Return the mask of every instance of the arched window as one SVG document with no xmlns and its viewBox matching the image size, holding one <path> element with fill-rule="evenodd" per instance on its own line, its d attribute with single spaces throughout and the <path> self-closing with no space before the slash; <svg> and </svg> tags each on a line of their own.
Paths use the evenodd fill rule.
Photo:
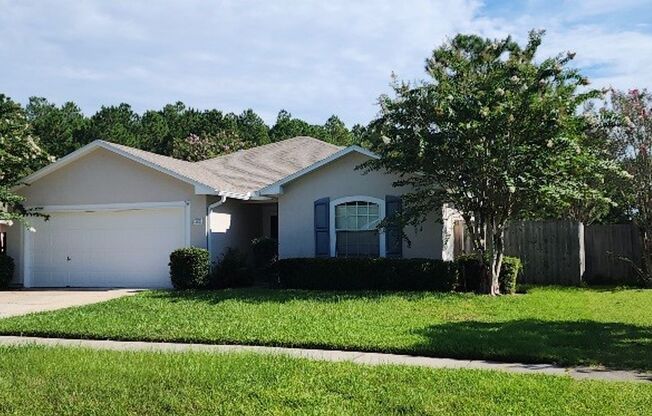
<svg viewBox="0 0 652 416">
<path fill-rule="evenodd" d="M 384 254 L 384 247 L 381 248 L 381 236 L 377 227 L 384 216 L 384 207 L 379 199 L 371 198 L 345 198 L 333 202 L 334 220 L 334 229 L 332 233 L 334 237 L 334 255 L 340 257 L 378 257 Z"/>
</svg>

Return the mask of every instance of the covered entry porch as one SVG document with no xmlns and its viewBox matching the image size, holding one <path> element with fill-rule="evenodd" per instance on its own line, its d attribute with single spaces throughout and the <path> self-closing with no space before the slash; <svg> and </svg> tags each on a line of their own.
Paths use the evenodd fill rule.
<svg viewBox="0 0 652 416">
<path fill-rule="evenodd" d="M 229 248 L 235 249 L 242 253 L 251 254 L 251 243 L 253 239 L 263 237 L 274 239 L 278 241 L 278 204 L 276 200 L 267 200 L 263 201 L 214 198 L 210 197 L 208 202 L 207 225 L 207 247 L 211 255 L 211 260 L 216 263 L 223 253 Z"/>
</svg>

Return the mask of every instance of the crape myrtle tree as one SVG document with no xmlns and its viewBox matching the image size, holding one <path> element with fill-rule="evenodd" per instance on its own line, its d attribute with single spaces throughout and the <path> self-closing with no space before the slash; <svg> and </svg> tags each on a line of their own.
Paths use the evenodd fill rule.
<svg viewBox="0 0 652 416">
<path fill-rule="evenodd" d="M 606 136 L 608 147 L 614 157 L 628 174 L 627 182 L 617 190 L 616 198 L 620 203 L 620 216 L 630 220 L 638 227 L 641 245 L 642 268 L 637 268 L 642 280 L 649 285 L 652 281 L 652 93 L 646 90 L 635 89 L 625 92 L 612 89 L 603 106 L 598 111 L 594 111 L 597 136 L 599 140 Z"/>
<path fill-rule="evenodd" d="M 401 214 L 389 221 L 420 225 L 434 208 L 449 203 L 463 216 L 475 250 L 482 262 L 485 276 L 484 290 L 493 295 L 499 294 L 498 277 L 502 266 L 505 230 L 509 220 L 542 216 L 559 216 L 580 201 L 590 199 L 600 204 L 609 204 L 609 199 L 595 186 L 614 167 L 584 140 L 586 122 L 577 109 L 584 103 L 600 94 L 585 87 L 589 81 L 568 65 L 575 55 L 568 53 L 536 62 L 535 55 L 541 43 L 543 31 L 531 31 L 526 45 L 522 47 L 510 37 L 500 40 L 492 40 L 473 35 L 457 35 L 436 50 L 426 62 L 426 70 L 430 79 L 416 83 L 394 82 L 394 96 L 380 97 L 381 114 L 370 126 L 385 142 L 377 148 L 381 159 L 369 162 L 367 169 L 383 169 L 399 176 L 396 186 L 407 186 L 410 191 L 404 196 Z"/>
<path fill-rule="evenodd" d="M 31 127 L 28 122 L 26 113 L 20 105 L 4 95 L 0 93 L 0 220 L 25 222 L 25 216 L 37 214 L 35 212 L 31 212 L 22 205 L 24 198 L 13 191 L 13 187 L 19 184 L 20 179 L 44 165 L 50 160 L 47 155 L 40 147 L 37 139 L 33 136 Z"/>
</svg>

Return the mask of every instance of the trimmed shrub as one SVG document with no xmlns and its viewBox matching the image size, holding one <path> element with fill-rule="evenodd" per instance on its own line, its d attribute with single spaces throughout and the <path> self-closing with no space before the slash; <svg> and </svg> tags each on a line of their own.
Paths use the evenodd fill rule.
<svg viewBox="0 0 652 416">
<path fill-rule="evenodd" d="M 236 249 L 228 248 L 222 256 L 211 272 L 209 286 L 214 289 L 249 286 L 253 283 L 253 273 L 248 264 L 246 254 L 241 253 Z"/>
<path fill-rule="evenodd" d="M 457 289 L 458 279 L 458 272 L 454 263 L 440 260 L 422 259 L 359 258 L 293 258 L 278 260 L 277 265 L 279 285 L 283 288 L 320 290 L 379 290 L 383 291 L 402 290 L 416 290 L 451 291 Z"/>
<path fill-rule="evenodd" d="M 479 292 L 482 286 L 482 272 L 480 258 L 474 254 L 468 254 L 457 257 L 456 261 L 460 276 L 460 290 L 470 292 Z M 499 278 L 500 292 L 504 294 L 514 294 L 516 291 L 517 279 L 522 270 L 522 262 L 516 257 L 504 256 Z"/>
<path fill-rule="evenodd" d="M 0 289 L 6 289 L 9 285 L 13 277 L 14 272 L 15 268 L 15 264 L 13 258 L 9 256 L 4 254 L 0 254 Z"/>
<path fill-rule="evenodd" d="M 172 284 L 176 289 L 194 289 L 206 287 L 208 281 L 210 261 L 210 256 L 208 250 L 194 247 L 176 249 L 170 255 L 170 260 L 169 265 Z"/>
<path fill-rule="evenodd" d="M 499 276 L 500 292 L 504 294 L 512 294 L 516 293 L 517 278 L 522 271 L 523 267 L 521 260 L 516 257 L 504 256 L 501 271 Z"/>
</svg>

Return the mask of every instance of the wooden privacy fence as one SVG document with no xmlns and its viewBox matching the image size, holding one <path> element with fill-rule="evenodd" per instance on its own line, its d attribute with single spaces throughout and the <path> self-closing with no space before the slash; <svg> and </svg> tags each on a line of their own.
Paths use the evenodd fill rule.
<svg viewBox="0 0 652 416">
<path fill-rule="evenodd" d="M 524 221 L 511 223 L 505 234 L 505 254 L 521 258 L 524 266 L 522 281 L 529 283 L 568 284 L 579 284 L 583 273 L 583 224 L 564 221 Z"/>
<path fill-rule="evenodd" d="M 641 249 L 639 236 L 636 227 L 630 224 L 610 224 L 608 225 L 593 225 L 585 227 L 585 242 L 586 264 L 584 276 L 585 281 L 597 283 L 629 283 L 637 280 L 637 274 L 632 264 L 633 263 L 639 268 L 641 264 Z"/>
<path fill-rule="evenodd" d="M 636 228 L 630 224 L 598 225 L 585 226 L 581 223 L 566 221 L 520 221 L 510 223 L 505 236 L 505 251 L 507 255 L 519 257 L 523 261 L 524 269 L 521 281 L 527 283 L 576 285 L 584 281 L 591 283 L 630 283 L 636 280 L 636 273 L 631 263 L 640 265 L 640 246 Z M 471 250 L 470 241 L 464 230 L 464 224 L 460 221 L 456 221 L 453 228 L 454 250 L 456 256 Z"/>
</svg>

